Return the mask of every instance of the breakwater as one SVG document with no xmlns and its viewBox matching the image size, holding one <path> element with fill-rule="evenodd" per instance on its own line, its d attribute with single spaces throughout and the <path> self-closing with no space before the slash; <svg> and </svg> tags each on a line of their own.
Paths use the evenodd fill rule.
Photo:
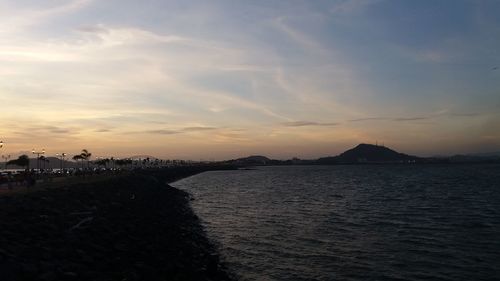
<svg viewBox="0 0 500 281">
<path fill-rule="evenodd" d="M 48 187 L 23 193 L 0 196 L 0 275 L 2 280 L 230 280 L 231 278 L 220 264 L 216 250 L 206 237 L 198 219 L 189 206 L 189 194 L 164 184 L 165 182 L 200 172 L 209 168 L 145 171 L 124 175 L 112 176 L 95 181 L 85 181 L 63 184 L 55 188 Z"/>
</svg>

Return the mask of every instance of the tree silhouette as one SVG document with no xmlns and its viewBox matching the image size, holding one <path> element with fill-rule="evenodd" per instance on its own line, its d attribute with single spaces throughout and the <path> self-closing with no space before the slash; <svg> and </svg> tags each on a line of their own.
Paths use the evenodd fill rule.
<svg viewBox="0 0 500 281">
<path fill-rule="evenodd" d="M 29 165 L 30 161 L 28 156 L 26 155 L 22 155 L 18 157 L 18 159 L 8 161 L 7 164 L 10 165 L 15 165 L 23 167 L 27 167 L 29 170 Z"/>
<path fill-rule="evenodd" d="M 46 162 L 47 163 L 51 162 L 49 161 L 51 160 L 47 159 L 48 158 L 44 156 L 40 156 L 39 158 L 40 159 L 38 160 L 43 162 L 43 169 L 45 169 Z"/>
<path fill-rule="evenodd" d="M 117 159 L 119 160 L 115 160 L 116 165 L 119 165 L 121 167 L 125 165 L 127 165 L 132 164 L 132 160 L 130 159 Z"/>
<path fill-rule="evenodd" d="M 80 155 L 81 156 L 83 160 L 87 161 L 87 168 L 89 168 L 90 158 L 92 154 L 93 153 L 90 153 L 87 149 L 83 149 Z"/>
<path fill-rule="evenodd" d="M 99 166 L 104 166 L 105 169 L 107 169 L 107 165 L 111 160 L 108 158 L 104 158 L 106 159 L 99 159 L 93 162 Z"/>
<path fill-rule="evenodd" d="M 83 160 L 84 160 L 81 155 L 82 154 L 77 154 L 79 155 L 75 155 L 71 158 L 77 162 L 80 160 L 82 160 L 82 170 L 83 168 Z"/>
</svg>

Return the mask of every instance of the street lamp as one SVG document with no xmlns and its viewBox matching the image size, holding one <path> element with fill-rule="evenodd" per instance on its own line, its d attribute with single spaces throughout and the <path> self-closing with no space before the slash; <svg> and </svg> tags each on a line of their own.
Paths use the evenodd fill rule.
<svg viewBox="0 0 500 281">
<path fill-rule="evenodd" d="M 63 173 L 64 164 L 65 158 L 67 154 L 66 153 L 62 153 L 60 154 L 58 153 L 55 155 L 61 159 L 60 161 L 60 165 L 61 173 Z"/>
<path fill-rule="evenodd" d="M 42 151 L 35 151 L 35 148 L 34 150 L 33 148 L 32 153 L 37 155 L 37 168 L 39 172 L 40 170 L 40 155 L 45 154 L 45 149 L 42 149 Z"/>
<path fill-rule="evenodd" d="M 3 143 L 4 144 L 2 140 L 0 140 L 0 149 L 4 148 L 3 147 Z M 2 154 L 2 158 L 4 158 L 5 159 L 3 155 Z M 10 154 L 8 157 L 10 158 Z"/>
</svg>

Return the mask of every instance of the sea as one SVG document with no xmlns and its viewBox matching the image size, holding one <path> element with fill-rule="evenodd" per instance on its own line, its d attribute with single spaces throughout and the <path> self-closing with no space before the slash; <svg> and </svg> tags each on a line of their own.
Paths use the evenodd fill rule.
<svg viewBox="0 0 500 281">
<path fill-rule="evenodd" d="M 175 182 L 173 186 L 189 192 L 193 198 L 191 205 L 204 227 L 208 236 L 218 247 L 225 264 L 240 280 L 500 280 L 500 164 L 428 165 L 403 165 L 276 166 L 260 167 L 243 170 L 206 172 Z"/>
</svg>

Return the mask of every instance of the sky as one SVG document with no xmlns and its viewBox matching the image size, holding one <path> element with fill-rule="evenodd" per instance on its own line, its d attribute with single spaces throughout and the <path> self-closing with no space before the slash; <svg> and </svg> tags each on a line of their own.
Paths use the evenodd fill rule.
<svg viewBox="0 0 500 281">
<path fill-rule="evenodd" d="M 85 0 L 1 0 L 0 5 L 0 105 L 0 139 L 5 143 L 0 153 L 13 155 L 44 149 L 48 156 L 58 153 L 78 154 L 85 147 L 97 157 L 148 155 L 171 159 L 212 160 L 228 159 L 258 154 L 280 159 L 295 157 L 306 159 L 337 154 L 360 143 L 379 143 L 405 153 L 424 156 L 500 151 L 500 1 L 440 0 L 436 1 L 332 0 L 328 1 L 262 0 L 249 1 Z"/>
</svg>

